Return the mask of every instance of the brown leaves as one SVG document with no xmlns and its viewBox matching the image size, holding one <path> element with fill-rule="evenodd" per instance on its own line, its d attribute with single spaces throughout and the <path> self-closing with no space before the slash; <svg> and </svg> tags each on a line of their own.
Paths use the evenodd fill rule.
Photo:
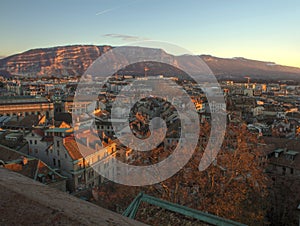
<svg viewBox="0 0 300 226">
<path fill-rule="evenodd" d="M 209 136 L 210 130 L 209 124 L 205 122 L 201 127 L 200 136 L 205 138 L 206 142 L 199 142 L 199 145 L 193 157 L 184 168 L 179 171 L 176 175 L 160 183 L 151 186 L 137 187 L 131 187 L 120 185 L 114 185 L 114 189 L 108 187 L 105 191 L 104 199 L 109 200 L 109 203 L 114 203 L 125 208 L 139 191 L 143 191 L 147 194 L 196 209 L 204 211 L 251 225 L 257 225 L 261 224 L 265 213 L 264 206 L 266 191 L 266 183 L 267 179 L 262 170 L 261 149 L 256 148 L 257 138 L 248 132 L 245 126 L 228 125 L 225 138 L 222 147 L 215 162 L 208 167 L 205 171 L 199 172 L 198 167 L 205 146 Z M 152 162 L 160 161 L 170 155 L 173 150 L 166 150 L 159 148 L 151 153 L 147 157 L 152 158 Z M 136 158 L 138 164 L 142 164 L 144 158 Z M 151 213 L 144 210 L 144 214 Z M 144 219 L 149 217 L 143 216 Z"/>
</svg>

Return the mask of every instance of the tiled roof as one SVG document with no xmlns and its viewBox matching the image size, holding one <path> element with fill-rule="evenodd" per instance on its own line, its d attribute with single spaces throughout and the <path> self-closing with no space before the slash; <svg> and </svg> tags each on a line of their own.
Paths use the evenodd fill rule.
<svg viewBox="0 0 300 226">
<path fill-rule="evenodd" d="M 33 126 L 38 124 L 39 120 L 39 116 L 35 115 L 29 115 L 25 117 L 20 121 L 13 121 L 11 120 L 5 124 L 6 127 L 10 127 L 8 126 L 15 127 L 20 127 L 31 128 Z"/>
<path fill-rule="evenodd" d="M 62 180 L 67 179 L 57 173 L 48 166 L 43 162 L 33 157 L 28 156 L 24 154 L 8 148 L 1 146 L 0 147 L 0 160 L 3 160 L 6 164 L 5 163 L 5 168 L 19 173 L 25 176 L 35 180 L 38 178 L 35 178 L 37 174 L 42 174 L 46 176 L 50 173 L 54 174 L 54 178 L 57 182 L 58 180 Z M 28 161 L 25 165 L 21 164 L 23 156 L 25 156 L 26 157 Z M 50 177 L 46 177 L 45 183 L 51 183 L 53 180 L 48 178 Z"/>
<path fill-rule="evenodd" d="M 96 143 L 100 143 L 101 146 L 101 142 L 100 137 L 92 133 L 81 133 L 77 140 L 72 136 L 64 138 L 64 144 L 69 154 L 73 160 L 76 160 L 80 158 L 85 158 L 95 153 L 96 151 L 95 147 Z M 89 143 L 89 148 L 86 144 L 87 139 Z"/>
<path fill-rule="evenodd" d="M 286 148 L 290 150 L 300 151 L 300 140 L 291 139 L 283 138 L 267 137 L 263 137 L 264 142 L 267 144 L 271 144 L 275 146 L 275 149 L 282 148 Z"/>
<path fill-rule="evenodd" d="M 68 137 L 64 139 L 64 145 L 68 153 L 73 160 L 77 160 L 81 158 L 83 158 L 83 157 L 79 150 L 77 143 L 73 137 L 72 138 Z"/>
<path fill-rule="evenodd" d="M 21 153 L 14 151 L 13 151 L 10 149 L 4 146 L 0 145 L 0 160 L 4 160 L 2 161 L 6 162 L 20 158 L 22 155 Z"/>
<path fill-rule="evenodd" d="M 17 163 L 9 163 L 4 167 L 6 168 L 13 171 L 17 172 L 23 175 L 32 179 L 34 179 L 36 170 L 37 170 L 38 165 L 39 161 L 38 159 L 30 159 L 26 165 L 22 165 L 22 164 L 15 162 Z"/>
<path fill-rule="evenodd" d="M 50 137 L 49 135 L 48 137 L 44 137 L 43 136 L 42 141 L 49 142 L 53 142 L 53 136 Z"/>
<path fill-rule="evenodd" d="M 88 147 L 87 146 L 82 144 L 78 142 L 77 143 L 77 144 L 79 148 L 81 153 L 85 158 L 95 153 L 96 151 L 96 149 Z"/>
<path fill-rule="evenodd" d="M 32 132 L 42 137 L 44 137 L 44 131 L 41 129 L 34 129 Z"/>
<path fill-rule="evenodd" d="M 53 179 L 49 178 L 50 173 L 51 174 L 55 175 L 54 176 L 54 181 L 57 181 L 66 179 L 66 178 L 56 172 L 48 166 L 43 162 L 42 161 L 38 161 L 37 165 L 38 169 L 38 174 L 41 175 L 45 176 L 46 178 L 45 183 L 47 184 L 52 182 L 52 180 Z M 36 177 L 35 179 L 37 179 Z"/>
</svg>

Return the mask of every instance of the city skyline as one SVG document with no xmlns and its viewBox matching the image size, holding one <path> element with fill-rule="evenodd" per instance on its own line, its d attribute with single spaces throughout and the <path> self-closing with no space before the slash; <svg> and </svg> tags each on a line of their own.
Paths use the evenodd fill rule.
<svg viewBox="0 0 300 226">
<path fill-rule="evenodd" d="M 89 1 L 85 4 L 81 1 L 68 1 L 57 2 L 46 1 L 42 2 L 33 0 L 24 2 L 10 1 L 2 2 L 0 12 L 0 22 L 2 30 L 0 52 L 0 58 L 25 51 L 30 49 L 57 46 L 79 44 L 108 45 L 117 46 L 136 41 L 153 40 L 168 42 L 178 45 L 196 54 L 208 54 L 224 58 L 239 57 L 274 62 L 278 64 L 300 67 L 300 48 L 297 44 L 300 39 L 300 31 L 296 29 L 300 21 L 300 3 L 296 1 L 254 1 L 244 2 L 235 0 L 225 1 L 162 1 L 133 0 L 111 1 Z"/>
</svg>

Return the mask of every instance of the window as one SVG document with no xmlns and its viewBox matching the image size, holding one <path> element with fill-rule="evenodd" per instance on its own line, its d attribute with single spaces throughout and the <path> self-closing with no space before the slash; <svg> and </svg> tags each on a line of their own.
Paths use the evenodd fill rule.
<svg viewBox="0 0 300 226">
<path fill-rule="evenodd" d="M 37 140 L 36 141 L 35 139 L 34 144 L 37 145 Z"/>
<path fill-rule="evenodd" d="M 60 168 L 61 167 L 61 163 L 59 159 L 58 161 L 58 167 Z"/>
<path fill-rule="evenodd" d="M 30 140 L 30 144 L 32 144 L 32 140 Z"/>
<path fill-rule="evenodd" d="M 35 153 L 38 154 L 38 149 L 35 149 Z"/>
<path fill-rule="evenodd" d="M 57 154 L 59 157 L 60 153 L 59 150 L 57 150 Z"/>
<path fill-rule="evenodd" d="M 282 167 L 282 175 L 285 175 L 286 171 L 286 168 L 284 167 Z"/>
<path fill-rule="evenodd" d="M 67 154 L 65 154 L 65 158 L 67 159 Z"/>
<path fill-rule="evenodd" d="M 78 176 L 78 183 L 80 183 L 82 179 L 82 175 Z"/>
<path fill-rule="evenodd" d="M 57 159 L 53 158 L 53 165 L 56 166 L 56 160 Z"/>
<path fill-rule="evenodd" d="M 59 141 L 57 141 L 56 145 L 57 143 L 57 147 L 59 147 Z"/>
<path fill-rule="evenodd" d="M 292 168 L 290 168 L 290 174 L 294 174 L 294 169 Z"/>
</svg>

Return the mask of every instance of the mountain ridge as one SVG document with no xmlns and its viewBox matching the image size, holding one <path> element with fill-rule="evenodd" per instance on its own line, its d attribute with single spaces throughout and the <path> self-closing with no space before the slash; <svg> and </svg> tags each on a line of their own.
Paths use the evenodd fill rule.
<svg viewBox="0 0 300 226">
<path fill-rule="evenodd" d="M 81 76 L 94 60 L 114 47 L 109 45 L 79 45 L 56 46 L 54 47 L 32 49 L 0 59 L 0 70 L 13 74 L 24 76 Z M 273 62 L 267 61 L 262 61 L 251 59 L 247 59 L 243 57 L 226 58 L 216 57 L 208 54 L 204 54 L 199 56 L 210 68 L 218 79 L 241 79 L 248 75 L 251 79 L 255 79 L 270 80 L 268 79 L 295 80 L 300 81 L 300 68 L 288 66 L 279 65 Z M 160 75 L 164 73 L 163 67 L 156 70 L 161 70 Z"/>
</svg>

